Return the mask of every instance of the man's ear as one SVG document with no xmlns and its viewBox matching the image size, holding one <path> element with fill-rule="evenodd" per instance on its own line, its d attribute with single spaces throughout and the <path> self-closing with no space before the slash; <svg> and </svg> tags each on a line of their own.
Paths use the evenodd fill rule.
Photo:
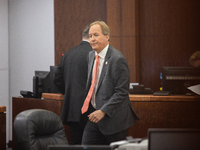
<svg viewBox="0 0 200 150">
<path fill-rule="evenodd" d="M 106 38 L 109 42 L 110 36 L 110 35 L 106 35 Z"/>
</svg>

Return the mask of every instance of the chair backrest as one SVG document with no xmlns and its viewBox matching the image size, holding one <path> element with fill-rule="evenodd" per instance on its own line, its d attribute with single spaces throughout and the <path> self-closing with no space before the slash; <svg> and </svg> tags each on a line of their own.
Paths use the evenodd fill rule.
<svg viewBox="0 0 200 150">
<path fill-rule="evenodd" d="M 148 137 L 149 141 L 148 146 L 148 150 L 199 150 L 200 148 L 200 129 L 185 129 L 187 128 L 181 129 L 182 128 L 177 129 L 173 129 L 167 128 L 169 129 L 155 128 L 150 128 L 148 131 Z"/>
<path fill-rule="evenodd" d="M 14 123 L 14 134 L 16 146 L 17 150 L 47 150 L 48 145 L 64 145 L 68 144 L 67 138 L 65 134 L 65 130 L 61 120 L 59 116 L 56 114 L 50 111 L 41 109 L 31 109 L 22 112 L 18 114 L 15 118 Z"/>
</svg>

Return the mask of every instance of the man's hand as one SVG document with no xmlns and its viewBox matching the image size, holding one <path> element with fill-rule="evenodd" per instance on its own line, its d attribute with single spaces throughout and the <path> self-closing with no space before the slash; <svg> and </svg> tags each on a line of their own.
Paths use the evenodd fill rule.
<svg viewBox="0 0 200 150">
<path fill-rule="evenodd" d="M 105 115 L 105 113 L 101 110 L 97 110 L 95 111 L 89 115 L 88 116 L 90 121 L 96 123 L 100 121 Z"/>
</svg>

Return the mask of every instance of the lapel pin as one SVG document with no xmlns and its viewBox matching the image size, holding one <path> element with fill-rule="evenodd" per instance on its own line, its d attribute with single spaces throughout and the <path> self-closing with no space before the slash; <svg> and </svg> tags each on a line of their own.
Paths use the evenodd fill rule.
<svg viewBox="0 0 200 150">
<path fill-rule="evenodd" d="M 107 65 L 108 64 L 107 60 L 105 64 Z"/>
</svg>

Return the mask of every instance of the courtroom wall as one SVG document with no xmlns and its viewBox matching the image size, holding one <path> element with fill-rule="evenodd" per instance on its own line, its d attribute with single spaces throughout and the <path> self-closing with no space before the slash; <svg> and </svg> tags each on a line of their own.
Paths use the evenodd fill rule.
<svg viewBox="0 0 200 150">
<path fill-rule="evenodd" d="M 97 0 L 93 1 L 89 0 L 55 0 L 55 64 L 57 65 L 61 58 L 61 54 L 79 43 L 81 39 L 81 32 L 86 23 L 96 20 L 96 19 L 105 21 L 111 27 L 111 45 L 121 51 L 127 59 L 130 71 L 131 78 L 131 82 L 138 82 L 153 89 L 153 91 L 158 91 L 161 85 L 160 74 L 162 66 L 189 66 L 188 59 L 192 53 L 200 49 L 199 40 L 200 42 L 200 1 L 196 0 L 136 0 Z"/>
<path fill-rule="evenodd" d="M 200 49 L 200 43 L 199 45 L 200 37 L 200 10 L 199 12 L 200 5 L 200 1 L 196 0 L 150 0 L 140 0 L 139 14 L 140 22 L 140 39 L 139 37 L 140 45 L 140 76 L 141 74 L 140 82 L 143 82 L 146 86 L 150 87 L 155 90 L 159 90 L 160 84 L 159 77 L 161 70 L 161 66 L 189 66 L 189 58 L 192 53 Z"/>
<path fill-rule="evenodd" d="M 55 31 L 55 63 L 57 66 L 60 61 L 62 54 L 80 43 L 82 39 L 82 31 L 87 24 L 92 22 L 95 20 L 102 20 L 106 22 L 106 0 L 54 0 Z"/>
<path fill-rule="evenodd" d="M 18 0 L 8 0 L 8 15 L 9 21 L 8 25 L 9 31 L 9 78 L 9 106 L 7 109 L 7 118 L 9 118 L 9 122 L 7 126 L 9 136 L 6 137 L 10 140 L 12 140 L 12 97 L 20 96 L 20 90 L 33 91 L 33 78 L 35 70 L 50 71 L 50 65 L 55 65 L 54 58 L 54 5 L 53 0 L 36 0 L 32 1 Z"/>
<path fill-rule="evenodd" d="M 9 106 L 9 64 L 8 60 L 9 56 L 8 45 L 9 41 L 8 40 L 8 4 L 7 0 L 1 0 L 0 3 L 0 46 L 0 53 L 1 51 L 0 58 L 0 90 L 0 106 L 6 106 L 7 109 Z M 5 123 L 7 124 L 9 123 L 8 116 Z M 6 132 L 8 137 L 8 135 L 9 131 L 7 127 L 7 129 Z M 8 112 L 7 114 L 9 114 Z"/>
</svg>

